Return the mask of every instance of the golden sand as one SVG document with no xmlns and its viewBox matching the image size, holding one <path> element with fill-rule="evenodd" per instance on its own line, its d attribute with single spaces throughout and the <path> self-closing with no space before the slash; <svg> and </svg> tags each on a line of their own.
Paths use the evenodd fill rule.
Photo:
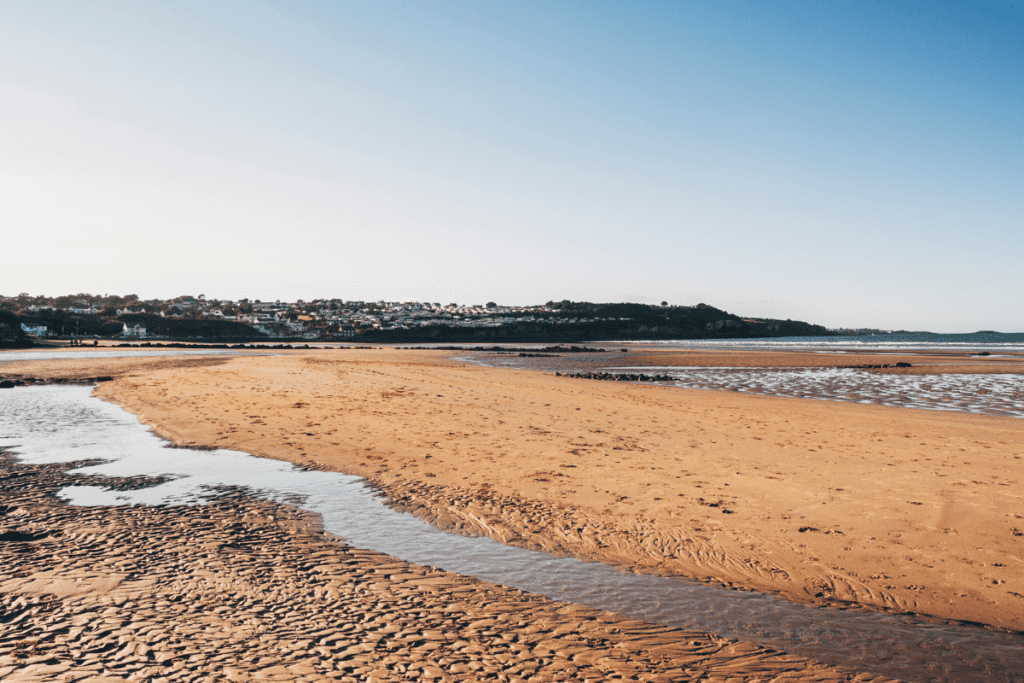
<svg viewBox="0 0 1024 683">
<path fill-rule="evenodd" d="M 169 439 L 184 444 L 220 447 L 362 475 L 389 494 L 393 503 L 447 528 L 523 546 L 783 595 L 796 601 L 853 603 L 874 608 L 971 621 L 1024 630 L 1024 505 L 1019 494 L 1022 448 L 1019 419 L 570 379 L 547 374 L 479 367 L 449 360 L 445 352 L 388 350 L 344 351 L 220 359 L 184 368 L 148 369 L 99 386 L 98 395 L 120 404 Z"/>
<path fill-rule="evenodd" d="M 76 377 L 109 373 L 116 378 L 97 387 L 98 396 L 116 402 L 177 444 L 238 449 L 257 455 L 361 475 L 388 494 L 390 504 L 459 533 L 487 535 L 510 544 L 605 561 L 639 570 L 776 593 L 801 602 L 849 604 L 1024 630 L 1024 504 L 1019 493 L 1024 441 L 1019 419 L 572 379 L 544 373 L 486 368 L 454 361 L 447 352 L 388 350 L 332 350 L 238 357 L 37 362 L 2 366 L 5 376 Z M 778 664 L 788 680 L 833 680 L 834 671 L 794 659 Z M 730 364 L 793 365 L 794 358 L 769 359 L 733 356 Z M 643 361 L 644 352 L 616 355 L 617 365 L 675 365 Z M 210 604 L 235 598 L 237 586 L 209 588 Z M 457 597 L 436 592 L 423 602 L 432 609 L 457 602 Z M 733 671 L 743 681 L 776 665 L 753 664 Z M 533 608 L 501 631 L 532 628 Z M 955 357 L 944 365 L 953 372 L 966 361 Z M 534 675 L 558 680 L 557 667 Z M 685 665 L 690 654 L 677 652 L 670 656 Z M 543 651 L 530 649 L 529 657 L 544 659 Z M 869 355 L 864 364 L 889 362 Z M 89 588 L 102 601 L 108 592 Z M 665 647 L 678 633 L 657 641 Z"/>
</svg>

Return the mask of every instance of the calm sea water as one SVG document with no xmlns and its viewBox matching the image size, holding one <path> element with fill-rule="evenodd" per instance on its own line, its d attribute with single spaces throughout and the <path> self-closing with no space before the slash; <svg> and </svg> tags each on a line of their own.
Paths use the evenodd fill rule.
<svg viewBox="0 0 1024 683">
<path fill-rule="evenodd" d="M 1008 352 L 1024 352 L 1024 333 L 992 333 L 946 334 L 907 332 L 846 336 L 808 337 L 785 337 L 766 339 L 693 340 L 621 340 L 604 344 L 647 345 L 671 349 L 782 350 L 852 352 L 878 350 L 987 352 L 993 355 Z"/>
</svg>

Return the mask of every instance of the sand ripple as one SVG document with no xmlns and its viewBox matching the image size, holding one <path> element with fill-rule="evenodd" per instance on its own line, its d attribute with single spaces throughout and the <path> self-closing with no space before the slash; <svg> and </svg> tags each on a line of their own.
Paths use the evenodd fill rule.
<svg viewBox="0 0 1024 683">
<path fill-rule="evenodd" d="M 494 680 L 498 681 L 675 680 L 883 681 L 870 675 L 856 675 L 750 644 L 645 623 L 593 609 L 561 603 L 334 542 L 318 531 L 310 516 L 295 509 L 223 490 L 218 499 L 204 506 L 134 506 L 82 508 L 59 503 L 52 495 L 67 484 L 84 483 L 83 477 L 65 474 L 68 464 L 20 465 L 0 456 L 0 678 L 7 683 L 35 681 L 313 681 Z M 146 482 L 104 478 L 105 486 L 135 488 Z"/>
</svg>

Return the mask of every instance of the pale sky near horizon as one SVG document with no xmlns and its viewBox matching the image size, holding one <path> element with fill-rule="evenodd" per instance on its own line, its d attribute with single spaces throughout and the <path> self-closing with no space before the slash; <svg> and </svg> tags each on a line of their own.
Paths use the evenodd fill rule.
<svg viewBox="0 0 1024 683">
<path fill-rule="evenodd" d="M 519 304 L 561 300 L 707 303 L 740 315 L 799 319 L 828 326 L 1024 332 L 1024 2 L 1007 2 L 423 2 L 0 2 L 0 294 L 134 293 L 144 298 L 204 293 L 208 298 L 407 300 Z"/>
</svg>

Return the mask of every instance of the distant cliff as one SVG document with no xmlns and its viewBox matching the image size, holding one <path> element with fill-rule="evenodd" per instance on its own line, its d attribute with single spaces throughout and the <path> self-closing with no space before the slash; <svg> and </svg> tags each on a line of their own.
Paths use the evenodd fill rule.
<svg viewBox="0 0 1024 683">
<path fill-rule="evenodd" d="M 743 318 L 705 304 L 689 307 L 652 306 L 640 304 L 597 304 L 586 302 L 562 302 L 559 312 L 549 317 L 552 322 L 516 323 L 490 327 L 456 327 L 442 325 L 404 329 L 360 331 L 359 338 L 366 341 L 389 342 L 527 341 L 560 342 L 588 340 L 665 339 L 723 339 L 801 336 L 831 336 L 835 334 L 822 326 L 799 321 Z M 567 322 L 578 318 L 604 318 L 589 322 Z"/>
<path fill-rule="evenodd" d="M 536 306 L 502 308 L 493 303 L 475 307 L 442 307 L 438 304 L 417 305 L 352 302 L 341 310 L 335 302 L 272 304 L 273 320 L 293 320 L 293 337 L 273 337 L 284 340 L 297 338 L 347 341 L 429 343 L 462 342 L 540 342 L 561 343 L 591 340 L 722 339 L 835 335 L 824 327 L 799 321 L 744 318 L 708 305 L 684 306 L 579 302 L 564 301 Z M 2 328 L 6 344 L 16 343 L 14 337 L 21 337 L 20 322 L 33 326 L 46 326 L 51 336 L 65 338 L 70 336 L 120 338 L 124 328 L 145 327 L 145 338 L 238 342 L 269 338 L 265 333 L 243 322 L 224 319 L 221 315 L 235 315 L 234 303 L 218 302 L 218 316 L 197 315 L 195 305 L 184 315 L 161 315 L 151 312 L 128 312 L 113 305 L 100 308 L 86 301 L 75 302 L 84 308 L 59 309 L 50 305 L 68 301 L 35 302 L 18 310 Z M 160 307 L 162 303 L 145 302 L 145 306 Z M 177 304 L 170 308 L 181 314 Z"/>
</svg>

